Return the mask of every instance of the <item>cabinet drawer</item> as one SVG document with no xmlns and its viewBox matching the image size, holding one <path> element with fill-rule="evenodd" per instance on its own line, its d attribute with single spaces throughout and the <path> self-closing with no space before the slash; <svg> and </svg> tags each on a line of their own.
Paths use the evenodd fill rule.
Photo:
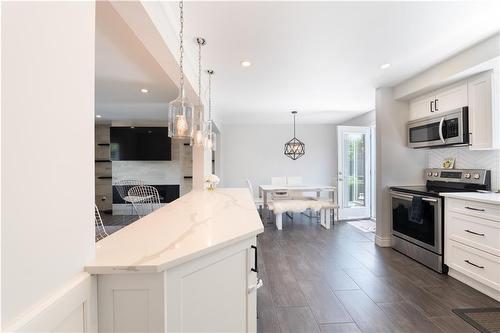
<svg viewBox="0 0 500 333">
<path fill-rule="evenodd" d="M 449 209 L 469 215 L 492 220 L 496 221 L 500 221 L 500 206 L 498 205 L 489 204 L 476 201 L 472 201 L 457 199 L 447 199 L 448 209 Z"/>
<path fill-rule="evenodd" d="M 500 256 L 500 223 L 454 212 L 450 212 L 447 218 L 447 238 L 454 240 L 498 256 Z"/>
<path fill-rule="evenodd" d="M 497 290 L 500 288 L 500 258 L 451 240 L 448 240 L 449 243 L 447 247 L 449 253 L 445 253 L 445 257 L 447 256 L 446 262 L 449 267 L 466 275 L 473 279 L 478 281 L 488 286 Z"/>
</svg>

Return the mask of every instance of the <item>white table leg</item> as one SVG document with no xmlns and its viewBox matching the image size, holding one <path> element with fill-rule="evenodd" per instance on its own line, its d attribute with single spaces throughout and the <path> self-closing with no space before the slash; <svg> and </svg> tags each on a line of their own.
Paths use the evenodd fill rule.
<svg viewBox="0 0 500 333">
<path fill-rule="evenodd" d="M 284 214 L 278 213 L 280 214 L 275 214 L 276 227 L 278 230 L 282 230 L 282 215 Z"/>
<path fill-rule="evenodd" d="M 330 215 L 331 213 L 330 209 L 321 209 L 320 212 L 320 224 L 326 229 L 330 229 L 331 227 L 331 219 Z"/>
</svg>

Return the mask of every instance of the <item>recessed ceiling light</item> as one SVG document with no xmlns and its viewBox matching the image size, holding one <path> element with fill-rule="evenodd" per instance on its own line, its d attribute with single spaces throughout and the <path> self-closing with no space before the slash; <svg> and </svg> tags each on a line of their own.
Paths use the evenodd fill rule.
<svg viewBox="0 0 500 333">
<path fill-rule="evenodd" d="M 145 88 L 143 88 L 139 90 L 141 91 L 141 92 L 145 94 L 149 92 L 149 90 Z"/>
<path fill-rule="evenodd" d="M 380 67 L 380 69 L 386 69 L 390 67 L 392 65 L 389 63 L 384 63 L 386 64 L 382 64 Z"/>
<path fill-rule="evenodd" d="M 96 115 L 96 118 L 101 118 L 103 116 L 99 115 Z"/>
<path fill-rule="evenodd" d="M 251 66 L 251 62 L 247 60 L 244 60 L 240 62 L 241 66 L 243 67 L 247 67 Z"/>
</svg>

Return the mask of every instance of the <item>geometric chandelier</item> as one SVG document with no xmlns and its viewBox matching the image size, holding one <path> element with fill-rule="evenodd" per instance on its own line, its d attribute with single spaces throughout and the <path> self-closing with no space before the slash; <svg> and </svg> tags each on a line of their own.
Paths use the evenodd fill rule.
<svg viewBox="0 0 500 333">
<path fill-rule="evenodd" d="M 297 112 L 298 111 L 292 111 L 292 112 L 294 119 L 294 137 L 284 145 L 284 154 L 293 160 L 296 160 L 304 155 L 305 155 L 305 144 L 298 139 L 296 137 L 295 123 L 295 119 Z"/>
</svg>

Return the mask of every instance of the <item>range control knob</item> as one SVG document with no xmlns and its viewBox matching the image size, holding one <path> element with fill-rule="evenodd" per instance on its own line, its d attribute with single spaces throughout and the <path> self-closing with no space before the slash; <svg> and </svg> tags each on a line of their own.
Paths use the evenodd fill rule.
<svg viewBox="0 0 500 333">
<path fill-rule="evenodd" d="M 469 173 L 465 173 L 464 176 L 464 178 L 469 179 L 471 178 L 471 174 Z"/>
<path fill-rule="evenodd" d="M 479 173 L 475 173 L 473 176 L 474 179 L 479 179 L 480 178 L 480 174 Z"/>
<path fill-rule="evenodd" d="M 434 177 L 438 177 L 439 173 L 438 175 L 438 172 L 434 172 L 433 175 Z"/>
<path fill-rule="evenodd" d="M 433 173 L 429 171 L 428 173 L 427 171 L 427 176 L 430 176 L 428 177 L 432 176 Z"/>
</svg>

